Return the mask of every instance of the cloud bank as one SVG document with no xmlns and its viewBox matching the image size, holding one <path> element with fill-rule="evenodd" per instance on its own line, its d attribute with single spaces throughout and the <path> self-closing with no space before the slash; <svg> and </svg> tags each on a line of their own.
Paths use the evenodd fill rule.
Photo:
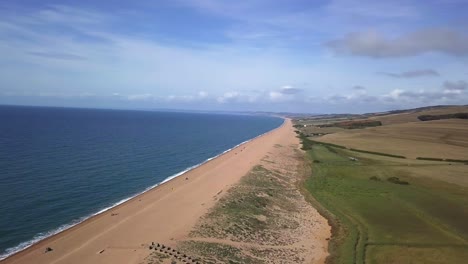
<svg viewBox="0 0 468 264">
<path fill-rule="evenodd" d="M 379 74 L 395 78 L 410 78 L 425 77 L 429 77 L 440 76 L 440 75 L 437 71 L 430 69 L 424 69 L 422 70 L 417 70 L 407 71 L 399 73 L 381 72 L 376 72 Z"/>
<path fill-rule="evenodd" d="M 416 31 L 394 38 L 390 38 L 377 31 L 371 31 L 351 33 L 342 38 L 333 40 L 326 43 L 327 47 L 337 54 L 342 55 L 349 55 L 362 56 L 374 58 L 380 58 L 403 57 L 414 56 L 432 52 L 442 53 L 453 56 L 464 56 L 468 55 L 468 35 L 463 33 L 448 29 L 434 29 L 428 29 Z"/>
</svg>

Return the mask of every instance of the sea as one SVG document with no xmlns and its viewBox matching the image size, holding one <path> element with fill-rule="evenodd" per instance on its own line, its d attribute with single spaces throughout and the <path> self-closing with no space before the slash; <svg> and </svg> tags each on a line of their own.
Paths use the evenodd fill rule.
<svg viewBox="0 0 468 264">
<path fill-rule="evenodd" d="M 0 260 L 43 239 L 73 226 L 92 216 L 105 211 L 164 182 L 180 175 L 239 145 L 280 126 L 284 121 L 276 117 L 252 115 L 149 111 L 10 106 L 0 106 Z"/>
</svg>

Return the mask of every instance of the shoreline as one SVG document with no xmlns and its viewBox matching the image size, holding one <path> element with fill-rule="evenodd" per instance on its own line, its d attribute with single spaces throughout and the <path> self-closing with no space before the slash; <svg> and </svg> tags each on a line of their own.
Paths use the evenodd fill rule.
<svg viewBox="0 0 468 264">
<path fill-rule="evenodd" d="M 0 258 L 0 263 L 24 263 L 19 259 L 31 252 L 39 250 L 43 247 L 45 248 L 46 244 L 54 241 L 74 231 L 87 224 L 100 219 L 106 215 L 123 207 L 133 202 L 139 201 L 149 193 L 157 191 L 181 178 L 180 176 L 186 175 L 204 166 L 214 162 L 218 159 L 229 154 L 247 144 L 283 128 L 291 121 L 287 118 L 279 117 L 283 119 L 283 123 L 273 129 L 238 144 L 231 148 L 226 150 L 219 154 L 209 158 L 198 164 L 188 167 L 182 171 L 168 177 L 161 181 L 161 182 L 147 188 L 141 192 L 123 199 L 108 207 L 102 209 L 88 216 L 84 216 L 75 223 L 65 224 L 53 230 L 46 232 L 51 234 L 39 239 L 34 242 L 34 238 L 28 241 L 23 242 L 13 248 L 18 247 L 22 244 L 32 241 L 31 244 L 24 247 L 14 252 L 3 258 Z"/>
</svg>

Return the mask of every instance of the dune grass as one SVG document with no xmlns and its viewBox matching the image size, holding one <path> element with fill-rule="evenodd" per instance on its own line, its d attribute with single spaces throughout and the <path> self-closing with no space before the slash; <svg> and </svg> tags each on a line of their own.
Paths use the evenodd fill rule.
<svg viewBox="0 0 468 264">
<path fill-rule="evenodd" d="M 302 224 L 296 216 L 302 212 L 298 201 L 301 197 L 288 177 L 259 165 L 253 168 L 237 185 L 231 188 L 220 198 L 216 204 L 197 224 L 190 234 L 189 239 L 178 244 L 179 249 L 199 258 L 201 263 L 270 263 L 270 259 L 282 258 L 286 263 L 294 263 L 296 259 L 306 251 L 302 248 L 288 246 L 298 242 L 301 237 L 296 235 L 300 230 Z"/>
<path fill-rule="evenodd" d="M 324 215 L 328 217 L 333 227 L 333 235 L 330 245 L 331 256 L 328 260 L 329 263 L 463 263 L 468 257 L 468 189 L 429 178 L 415 178 L 398 169 L 394 162 L 404 161 L 399 158 L 392 162 L 392 166 L 386 166 L 388 161 L 360 157 L 358 162 L 349 160 L 350 151 L 317 144 L 313 144 L 307 152 L 312 168 L 312 174 L 305 182 L 305 187 L 325 210 Z M 394 177 L 409 184 L 394 184 Z M 402 162 L 401 166 L 408 166 Z M 321 162 L 312 162 L 317 159 Z"/>
</svg>

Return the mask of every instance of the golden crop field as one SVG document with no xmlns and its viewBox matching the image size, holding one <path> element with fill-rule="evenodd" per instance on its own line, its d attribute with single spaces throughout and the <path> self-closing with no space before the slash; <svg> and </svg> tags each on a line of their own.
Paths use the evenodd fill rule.
<svg viewBox="0 0 468 264">
<path fill-rule="evenodd" d="M 315 139 L 321 141 L 345 146 L 349 148 L 354 148 L 363 150 L 380 152 L 397 155 L 402 155 L 408 158 L 427 157 L 447 159 L 457 159 L 468 160 L 468 120 L 456 119 L 441 120 L 420 122 L 414 122 L 383 126 L 364 129 L 346 130 L 341 132 L 326 135 Z"/>
</svg>

